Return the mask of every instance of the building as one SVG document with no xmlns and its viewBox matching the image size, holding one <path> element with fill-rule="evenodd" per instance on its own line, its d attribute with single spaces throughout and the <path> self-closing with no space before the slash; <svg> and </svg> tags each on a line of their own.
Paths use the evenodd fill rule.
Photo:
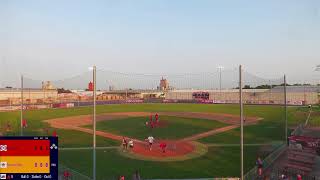
<svg viewBox="0 0 320 180">
<path fill-rule="evenodd" d="M 55 88 L 51 83 L 50 81 L 45 81 L 47 82 L 42 82 L 42 89 L 45 90 L 54 90 Z"/>
<path fill-rule="evenodd" d="M 87 87 L 88 91 L 93 91 L 94 90 L 94 86 L 93 82 L 90 81 L 88 84 L 88 89 Z"/>
<path fill-rule="evenodd" d="M 167 79 L 164 79 L 162 76 L 162 80 L 161 78 L 160 83 L 159 90 L 164 91 L 170 90 L 169 89 L 169 83 Z"/>
<path fill-rule="evenodd" d="M 166 92 L 165 99 L 170 100 L 184 100 L 189 101 L 202 99 L 203 100 L 208 100 L 217 103 L 239 103 L 239 89 L 228 89 L 226 90 L 174 90 Z M 279 86 L 272 89 L 243 89 L 243 97 L 244 103 L 251 104 L 284 104 L 284 90 L 283 86 Z M 308 87 L 298 86 L 287 86 L 287 103 L 290 105 L 298 105 L 319 104 L 320 91 L 320 87 L 312 86 Z"/>
<path fill-rule="evenodd" d="M 27 104 L 47 103 L 54 101 L 58 98 L 58 91 L 55 89 L 41 89 L 25 88 L 23 91 L 23 95 L 24 103 Z M 16 105 L 21 103 L 21 89 L 19 88 L 1 88 L 0 91 L 0 105 Z"/>
</svg>

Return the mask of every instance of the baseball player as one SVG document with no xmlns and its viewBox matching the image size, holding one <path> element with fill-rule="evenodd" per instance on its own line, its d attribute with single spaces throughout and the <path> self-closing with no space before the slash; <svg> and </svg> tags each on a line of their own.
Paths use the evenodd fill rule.
<svg viewBox="0 0 320 180">
<path fill-rule="evenodd" d="M 159 120 L 159 116 L 157 112 L 155 115 L 156 124 L 158 124 Z"/>
<path fill-rule="evenodd" d="M 53 137 L 57 137 L 57 132 L 58 131 L 54 130 L 52 135 Z"/>
<path fill-rule="evenodd" d="M 151 151 L 152 150 L 152 146 L 155 140 L 154 137 L 150 136 L 145 140 L 148 141 L 149 145 L 149 150 Z"/>
<path fill-rule="evenodd" d="M 126 150 L 128 146 L 127 139 L 126 141 L 125 137 L 123 137 L 122 142 L 123 150 Z"/>
<path fill-rule="evenodd" d="M 130 139 L 128 143 L 130 149 L 133 149 L 134 145 L 134 143 L 132 139 Z"/>
<path fill-rule="evenodd" d="M 167 152 L 166 151 L 167 144 L 165 142 L 161 142 L 159 146 L 162 150 L 163 153 Z"/>
<path fill-rule="evenodd" d="M 22 126 L 23 128 L 27 128 L 28 126 L 27 121 L 28 120 L 24 119 L 22 121 Z"/>
<path fill-rule="evenodd" d="M 149 124 L 152 129 L 154 127 L 153 116 L 154 115 L 150 115 Z"/>
</svg>

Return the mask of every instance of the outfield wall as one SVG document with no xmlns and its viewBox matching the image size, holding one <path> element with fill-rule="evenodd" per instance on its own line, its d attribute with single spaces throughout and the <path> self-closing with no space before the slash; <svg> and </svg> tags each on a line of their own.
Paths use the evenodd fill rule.
<svg viewBox="0 0 320 180">
<path fill-rule="evenodd" d="M 243 94 L 243 98 L 246 104 L 283 104 L 284 98 L 284 92 L 273 92 L 269 90 L 244 90 Z M 288 104 L 293 105 L 297 105 L 318 104 L 319 102 L 318 92 L 309 92 L 305 93 L 297 92 L 288 92 L 287 95 Z M 214 91 L 205 91 L 209 93 L 209 99 L 215 103 L 239 103 L 239 94 L 238 90 L 224 90 L 221 92 L 216 90 Z M 185 91 L 179 90 L 175 91 L 167 91 L 165 100 L 193 100 L 193 93 L 198 91 L 196 90 L 187 90 Z"/>
</svg>

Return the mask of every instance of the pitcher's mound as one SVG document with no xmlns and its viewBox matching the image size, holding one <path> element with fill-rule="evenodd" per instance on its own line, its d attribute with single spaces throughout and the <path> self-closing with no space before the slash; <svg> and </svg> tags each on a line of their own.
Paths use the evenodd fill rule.
<svg viewBox="0 0 320 180">
<path fill-rule="evenodd" d="M 149 147 L 148 143 L 137 142 L 134 147 L 133 149 L 129 149 L 124 151 L 120 148 L 119 151 L 121 154 L 129 158 L 144 160 L 151 161 L 181 161 L 194 158 L 199 157 L 207 153 L 208 149 L 206 145 L 196 142 L 179 141 L 165 140 L 161 140 L 152 145 L 152 150 L 149 149 Z M 167 146 L 165 151 L 164 153 L 160 147 L 160 143 L 163 143 L 161 142 L 165 142 Z"/>
</svg>

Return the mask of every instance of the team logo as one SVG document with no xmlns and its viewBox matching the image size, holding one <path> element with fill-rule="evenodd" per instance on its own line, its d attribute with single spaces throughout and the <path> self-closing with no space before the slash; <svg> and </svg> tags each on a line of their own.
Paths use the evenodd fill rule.
<svg viewBox="0 0 320 180">
<path fill-rule="evenodd" d="M 53 149 L 57 149 L 58 148 L 55 144 L 51 144 L 53 145 L 49 148 L 52 150 Z"/>
<path fill-rule="evenodd" d="M 6 174 L 0 174 L 0 179 L 6 179 Z"/>
<path fill-rule="evenodd" d="M 0 145 L 0 151 L 7 151 L 7 145 Z"/>
<path fill-rule="evenodd" d="M 0 162 L 0 169 L 8 168 L 7 167 L 7 162 Z"/>
</svg>

